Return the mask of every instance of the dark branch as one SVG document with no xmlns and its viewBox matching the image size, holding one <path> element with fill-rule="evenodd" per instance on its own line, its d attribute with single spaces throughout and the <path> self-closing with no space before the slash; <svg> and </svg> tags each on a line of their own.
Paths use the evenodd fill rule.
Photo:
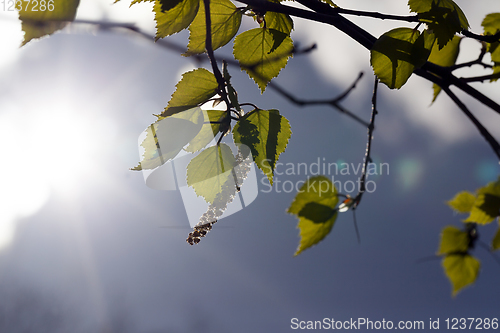
<svg viewBox="0 0 500 333">
<path fill-rule="evenodd" d="M 372 48 L 377 39 L 372 35 L 336 12 L 336 9 L 325 3 L 315 0 L 296 0 L 301 4 L 312 10 L 310 11 L 261 0 L 238 0 L 264 12 L 269 11 L 277 12 L 331 25 L 343 32 L 369 50 Z M 471 96 L 498 113 L 500 113 L 500 105 L 456 77 L 446 68 L 427 62 L 424 66 L 414 71 L 415 74 L 424 78 L 434 83 L 440 82 L 440 77 L 448 81 L 448 85 L 454 85 Z"/>
<path fill-rule="evenodd" d="M 414 73 L 428 80 L 441 86 L 444 85 L 450 86 L 453 85 L 460 89 L 483 104 L 487 106 L 496 112 L 500 114 L 500 105 L 472 87 L 465 82 L 453 75 L 449 69 L 449 68 L 440 66 L 429 62 L 427 62 L 421 68 L 414 71 Z"/>
<path fill-rule="evenodd" d="M 332 25 L 348 35 L 366 48 L 370 50 L 377 39 L 369 33 L 337 13 L 334 8 L 325 3 L 314 0 L 298 0 L 298 2 L 314 11 L 310 11 L 261 0 L 239 0 L 242 2 L 250 5 L 255 9 L 259 9 L 265 12 L 266 10 L 282 13 Z M 454 85 L 483 104 L 500 114 L 500 105 L 472 87 L 464 80 L 458 78 L 452 74 L 450 69 L 427 62 L 421 68 L 414 71 L 415 74 L 441 86 L 447 86 Z M 292 96 L 284 91 L 274 84 L 269 84 L 270 88 L 275 90 L 292 101 L 297 100 L 286 96 Z M 119 27 L 133 31 L 144 36 L 145 35 L 133 26 L 123 24 Z M 161 45 L 177 50 L 177 46 L 171 46 L 162 40 Z M 88 22 L 81 22 L 82 23 L 102 25 L 102 22 Z M 227 61 L 232 65 L 240 65 L 235 61 Z M 116 27 L 110 24 L 105 24 L 106 27 Z M 344 113 L 349 114 L 346 110 L 340 109 Z M 212 50 L 212 58 L 214 58 Z"/>
</svg>

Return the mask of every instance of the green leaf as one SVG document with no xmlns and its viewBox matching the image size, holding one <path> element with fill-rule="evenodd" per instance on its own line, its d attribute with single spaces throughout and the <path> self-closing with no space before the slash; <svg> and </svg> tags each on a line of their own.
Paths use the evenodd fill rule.
<svg viewBox="0 0 500 333">
<path fill-rule="evenodd" d="M 447 202 L 450 207 L 456 211 L 460 213 L 465 213 L 470 212 L 473 206 L 476 199 L 475 195 L 469 192 L 465 191 L 458 193 L 453 199 Z"/>
<path fill-rule="evenodd" d="M 500 62 L 495 62 L 493 67 L 493 71 L 492 75 L 494 75 L 494 77 L 489 81 L 492 82 L 497 81 L 500 77 Z"/>
<path fill-rule="evenodd" d="M 500 13 L 492 13 L 487 15 L 484 19 L 482 23 L 484 30 L 484 35 L 493 35 L 500 31 Z M 500 42 L 496 42 L 492 43 L 486 43 L 487 47 L 487 51 L 491 53 L 491 59 L 494 63 L 493 70 L 493 74 L 498 75 L 500 72 L 500 47 L 499 49 Z M 498 80 L 498 76 L 497 76 L 493 78 L 492 77 L 491 82 Z"/>
<path fill-rule="evenodd" d="M 193 188 L 198 196 L 202 196 L 206 202 L 212 204 L 215 198 L 222 192 L 224 183 L 231 177 L 234 177 L 232 170 L 235 164 L 235 159 L 229 146 L 225 144 L 210 147 L 204 150 L 198 155 L 192 159 L 187 168 L 187 184 Z"/>
<path fill-rule="evenodd" d="M 492 241 L 492 250 L 496 250 L 500 249 L 500 227 L 499 227 Z"/>
<path fill-rule="evenodd" d="M 176 90 L 173 94 L 167 106 L 161 115 L 162 117 L 166 117 L 176 113 L 193 107 L 208 100 L 215 95 L 216 95 L 218 86 L 217 80 L 213 74 L 204 68 L 199 68 L 192 71 L 184 73 L 181 80 L 176 84 Z"/>
<path fill-rule="evenodd" d="M 50 5 L 46 1 L 43 8 L 39 2 L 21 1 L 15 1 L 15 7 L 19 12 L 19 18 L 21 21 L 21 27 L 24 34 L 24 39 L 21 45 L 21 47 L 33 39 L 50 35 L 66 26 L 69 21 L 73 21 L 75 17 L 77 9 L 79 5 L 80 0 L 53 0 Z"/>
<path fill-rule="evenodd" d="M 299 254 L 306 249 L 316 244 L 326 237 L 330 232 L 336 220 L 338 213 L 335 208 L 338 202 L 338 198 L 336 188 L 329 179 L 323 176 L 315 176 L 307 180 L 297 193 L 294 200 L 286 212 L 295 215 L 299 218 L 298 228 L 300 232 L 301 241 L 294 256 Z"/>
<path fill-rule="evenodd" d="M 443 259 L 442 264 L 446 274 L 453 286 L 453 297 L 463 288 L 470 284 L 474 283 L 479 273 L 480 266 L 480 262 L 474 257 L 468 254 L 455 254 L 451 255 L 448 255 Z"/>
<path fill-rule="evenodd" d="M 237 33 L 241 23 L 242 13 L 230 0 L 211 0 L 210 3 L 211 23 L 212 43 L 213 51 L 227 44 L 235 35 Z M 201 5 L 195 18 L 189 27 L 190 34 L 189 39 L 188 50 L 185 55 L 199 54 L 205 52 L 206 30 L 205 6 Z"/>
<path fill-rule="evenodd" d="M 463 222 L 472 222 L 480 224 L 486 224 L 490 223 L 500 215 L 500 179 L 495 182 L 492 182 L 481 188 L 477 190 L 477 194 L 476 199 L 472 208 L 469 217 Z"/>
<path fill-rule="evenodd" d="M 500 31 L 500 13 L 490 13 L 484 18 L 481 25 L 483 26 L 485 35 L 493 35 Z"/>
<path fill-rule="evenodd" d="M 420 31 L 407 28 L 397 28 L 385 33 L 375 42 L 371 51 L 371 64 L 377 77 L 391 89 L 398 89 L 402 87 L 411 75 L 414 69 L 418 68 L 424 64 L 429 56 L 432 45 L 434 41 L 434 36 L 425 31 L 421 36 Z"/>
<path fill-rule="evenodd" d="M 284 152 L 291 136 L 290 124 L 286 118 L 280 115 L 278 110 L 264 110 L 256 109 L 242 116 L 233 129 L 233 135 L 235 143 L 240 143 L 249 147 L 253 156 L 255 162 L 268 178 L 271 185 L 273 184 L 274 169 L 280 154 Z"/>
<path fill-rule="evenodd" d="M 145 150 L 142 160 L 137 166 L 132 169 L 137 171 L 148 169 L 154 169 L 162 165 L 177 155 L 188 142 L 195 138 L 202 127 L 204 118 L 204 111 L 197 107 L 157 121 L 149 126 L 146 130 L 146 136 L 141 145 Z"/>
<path fill-rule="evenodd" d="M 153 10 L 155 14 L 156 26 L 157 31 L 156 34 L 156 40 L 166 37 L 181 31 L 189 26 L 197 14 L 200 4 L 200 0 L 183 0 L 173 8 L 167 11 L 163 11 L 162 6 L 159 0 L 156 0 L 154 4 Z"/>
<path fill-rule="evenodd" d="M 410 7 L 410 11 L 418 13 L 419 21 L 426 23 L 436 36 L 439 48 L 443 48 L 453 37 L 456 33 L 469 28 L 469 24 L 465 15 L 458 5 L 453 0 L 409 0 L 408 4 Z"/>
<path fill-rule="evenodd" d="M 457 228 L 452 226 L 448 226 L 443 229 L 440 245 L 437 255 L 444 255 L 461 253 L 465 253 L 469 250 L 470 240 L 468 233 Z"/>
<path fill-rule="evenodd" d="M 444 47 L 440 50 L 438 44 L 434 44 L 429 57 L 428 61 L 443 67 L 453 66 L 456 62 L 459 53 L 460 47 L 461 37 L 454 36 L 452 40 Z M 432 102 L 434 102 L 442 89 L 437 84 L 433 84 L 434 94 Z"/>
<path fill-rule="evenodd" d="M 226 115 L 226 111 L 214 110 L 208 110 L 203 114 L 205 114 L 204 123 L 199 132 L 189 143 L 185 150 L 192 153 L 196 152 L 202 149 L 213 140 L 215 136 L 219 132 L 220 124 L 211 124 L 208 122 L 220 121 L 222 117 Z"/>
<path fill-rule="evenodd" d="M 276 77 L 279 73 L 286 65 L 289 57 L 292 55 L 293 45 L 291 38 L 282 32 L 274 29 L 264 28 L 256 28 L 244 32 L 238 35 L 235 39 L 233 52 L 234 56 L 239 62 L 242 69 L 246 71 L 251 78 L 257 83 L 262 93 L 272 78 Z"/>
<path fill-rule="evenodd" d="M 265 16 L 265 23 L 267 28 L 277 30 L 289 36 L 294 27 L 293 21 L 289 15 L 280 13 L 271 12 L 267 12 Z M 261 26 L 264 27 L 264 22 L 262 22 Z"/>
<path fill-rule="evenodd" d="M 309 220 L 315 223 L 323 223 L 327 222 L 331 218 L 332 218 L 336 211 L 328 206 L 315 202 L 308 202 L 299 212 L 298 216 Z"/>
</svg>

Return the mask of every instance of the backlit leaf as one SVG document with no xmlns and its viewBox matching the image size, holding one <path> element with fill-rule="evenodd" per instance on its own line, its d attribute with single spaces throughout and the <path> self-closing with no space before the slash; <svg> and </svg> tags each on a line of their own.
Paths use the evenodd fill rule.
<svg viewBox="0 0 500 333">
<path fill-rule="evenodd" d="M 211 204 L 217 196 L 222 192 L 224 183 L 229 179 L 233 177 L 233 170 L 235 163 L 235 158 L 229 146 L 225 144 L 215 145 L 204 150 L 198 155 L 192 159 L 187 168 L 187 184 L 193 188 L 198 196 L 202 196 L 206 202 Z"/>
<path fill-rule="evenodd" d="M 422 22 L 426 23 L 436 36 L 439 48 L 443 48 L 453 37 L 456 33 L 469 28 L 469 24 L 465 15 L 458 5 L 453 0 L 409 0 L 408 4 L 412 12 L 418 13 L 419 19 Z"/>
<path fill-rule="evenodd" d="M 146 130 L 146 136 L 141 145 L 145 151 L 139 164 L 131 170 L 137 170 L 154 169 L 162 165 L 177 155 L 188 142 L 197 136 L 202 127 L 204 118 L 204 113 L 198 106 L 189 110 L 184 111 L 158 121 L 150 125 Z"/>
<path fill-rule="evenodd" d="M 492 182 L 481 188 L 477 190 L 477 194 L 476 199 L 472 208 L 469 217 L 463 222 L 472 222 L 480 224 L 487 224 L 491 222 L 499 216 L 500 216 L 500 179 L 495 182 Z"/>
<path fill-rule="evenodd" d="M 199 68 L 192 71 L 184 73 L 181 80 L 177 83 L 175 92 L 173 94 L 167 106 L 161 116 L 165 117 L 195 106 L 206 101 L 215 95 L 216 95 L 218 86 L 217 80 L 213 74 L 204 68 Z"/>
<path fill-rule="evenodd" d="M 233 135 L 235 143 L 241 143 L 250 147 L 254 160 L 257 165 L 266 175 L 271 185 L 273 184 L 273 176 L 275 166 L 280 154 L 285 151 L 288 141 L 291 136 L 290 124 L 286 118 L 280 115 L 278 110 L 264 110 L 256 109 L 242 116 L 233 129 Z"/>
<path fill-rule="evenodd" d="M 460 213 L 466 213 L 470 212 L 473 206 L 476 199 L 475 195 L 469 192 L 464 191 L 459 193 L 458 193 L 452 200 L 448 201 L 448 204 L 451 208 Z"/>
<path fill-rule="evenodd" d="M 24 39 L 21 45 L 22 46 L 29 42 L 30 40 L 50 35 L 55 32 L 65 27 L 69 21 L 73 21 L 80 1 L 78 0 L 55 0 L 49 5 L 47 1 L 44 8 L 39 2 L 31 1 L 15 1 L 15 7 L 19 12 L 19 18 L 21 21 L 21 26 L 24 33 Z"/>
<path fill-rule="evenodd" d="M 455 296 L 460 290 L 468 285 L 473 283 L 476 279 L 479 273 L 480 266 L 480 262 L 474 257 L 468 254 L 454 254 L 452 255 L 448 255 L 443 259 L 442 264 L 446 274 L 453 286 L 453 295 Z"/>
<path fill-rule="evenodd" d="M 257 83 L 261 91 L 264 92 L 265 88 L 272 78 L 276 77 L 279 73 L 286 65 L 289 57 L 292 55 L 293 45 L 291 38 L 284 33 L 275 29 L 263 28 L 256 28 L 244 32 L 238 35 L 235 39 L 233 52 L 234 56 L 239 62 L 242 69 L 246 71 L 251 78 Z"/>
<path fill-rule="evenodd" d="M 159 0 L 156 0 L 154 4 L 153 10 L 155 14 L 156 26 L 157 31 L 156 34 L 156 40 L 166 37 L 181 31 L 189 26 L 197 14 L 200 4 L 200 0 L 183 0 L 174 7 L 167 11 L 163 11 L 162 6 Z"/>
<path fill-rule="evenodd" d="M 448 226 L 443 229 L 440 245 L 437 255 L 444 255 L 460 253 L 466 253 L 469 249 L 470 239 L 468 233 L 457 228 L 452 226 Z"/>
<path fill-rule="evenodd" d="M 500 13 L 491 13 L 487 15 L 486 15 L 481 24 L 483 26 L 485 35 L 493 35 L 500 31 Z"/>
<path fill-rule="evenodd" d="M 431 51 L 428 61 L 443 67 L 453 66 L 456 62 L 459 52 L 460 48 L 459 48 L 462 37 L 454 36 L 452 40 L 444 47 L 440 50 L 438 44 L 435 43 Z M 441 90 L 441 89 L 437 84 L 433 84 L 434 94 L 432 102 L 434 102 Z"/>
<path fill-rule="evenodd" d="M 323 176 L 315 176 L 307 180 L 301 187 L 287 211 L 289 213 L 295 215 L 299 218 L 298 228 L 300 232 L 301 239 L 295 255 L 299 254 L 306 249 L 316 244 L 326 237 L 330 232 L 336 220 L 338 213 L 335 208 L 338 202 L 338 198 L 336 188 L 329 179 Z"/>
<path fill-rule="evenodd" d="M 242 14 L 230 0 L 211 0 L 210 3 L 212 42 L 212 48 L 214 50 L 227 44 L 235 35 L 237 33 L 241 23 Z M 188 48 L 186 55 L 195 54 L 199 54 L 205 52 L 206 29 L 205 6 L 201 4 L 197 14 L 193 21 L 189 27 L 190 34 Z"/>
<path fill-rule="evenodd" d="M 424 64 L 429 56 L 432 45 L 434 41 L 434 37 L 425 30 L 421 36 L 420 31 L 407 28 L 397 28 L 383 34 L 375 43 L 371 51 L 371 65 L 377 77 L 391 89 L 398 89 L 402 87 L 411 75 L 414 69 L 418 68 Z"/>
<path fill-rule="evenodd" d="M 492 72 L 493 78 L 489 81 L 492 82 L 497 81 L 500 77 L 500 62 L 495 62 L 493 68 L 493 74 Z"/>
<path fill-rule="evenodd" d="M 209 122 L 220 121 L 221 117 L 226 115 L 226 111 L 214 110 L 207 110 L 205 114 L 204 124 L 199 132 L 189 143 L 189 145 L 184 149 L 189 152 L 196 152 L 202 149 L 208 145 L 214 138 L 218 134 L 220 125 L 215 123 L 211 125 Z"/>
<path fill-rule="evenodd" d="M 493 35 L 500 31 L 500 13 L 492 13 L 487 15 L 484 19 L 482 23 L 484 30 L 484 35 Z M 494 70 L 493 74 L 497 74 L 500 73 L 500 47 L 498 47 L 500 44 L 498 41 L 493 43 L 487 43 L 487 51 L 491 53 L 491 59 L 494 63 L 493 71 Z M 495 81 L 499 79 L 496 77 L 490 81 Z"/>
<path fill-rule="evenodd" d="M 265 19 L 266 27 L 270 29 L 274 29 L 289 35 L 294 28 L 293 21 L 290 16 L 285 14 L 272 12 L 266 12 Z M 262 26 L 264 25 L 264 21 L 261 25 Z"/>
</svg>

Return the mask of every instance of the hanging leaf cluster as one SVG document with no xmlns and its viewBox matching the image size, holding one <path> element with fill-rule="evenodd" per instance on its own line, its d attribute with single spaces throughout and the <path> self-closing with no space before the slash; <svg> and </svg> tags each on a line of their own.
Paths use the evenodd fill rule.
<svg viewBox="0 0 500 333">
<path fill-rule="evenodd" d="M 500 217 L 500 177 L 496 182 L 492 182 L 480 188 L 474 193 L 464 191 L 457 194 L 448 204 L 454 211 L 464 214 L 468 214 L 467 218 L 463 220 L 465 224 L 464 230 L 451 226 L 446 227 L 442 232 L 440 248 L 437 254 L 443 257 L 443 268 L 453 287 L 453 295 L 468 285 L 472 284 L 476 279 L 479 273 L 480 261 L 469 253 L 474 247 L 478 239 L 477 226 L 488 224 L 496 220 Z M 491 251 L 500 249 L 500 228 L 498 228 L 496 233 L 491 242 Z"/>
<path fill-rule="evenodd" d="M 152 170 L 174 159 L 180 152 L 197 153 L 187 165 L 186 174 L 187 185 L 193 189 L 197 196 L 202 197 L 210 206 L 208 211 L 200 219 L 200 223 L 187 240 L 189 244 L 197 244 L 201 238 L 198 234 L 204 225 L 214 223 L 233 199 L 243 182 L 249 170 L 248 157 L 264 172 L 272 185 L 274 174 L 274 169 L 279 157 L 285 150 L 291 135 L 291 128 L 288 120 L 276 110 L 264 110 L 257 108 L 245 113 L 238 101 L 238 95 L 231 83 L 227 66 L 223 65 L 224 85 L 221 90 L 214 74 L 203 68 L 196 69 L 183 75 L 163 112 L 157 116 L 158 120 L 147 128 L 145 137 L 141 144 L 144 149 L 142 159 L 133 170 Z M 204 110 L 200 106 L 219 103 L 224 95 L 227 96 L 225 110 Z M 220 141 L 227 134 L 232 134 L 234 145 L 238 147 L 236 157 L 230 146 Z M 212 144 L 218 135 L 217 143 Z M 233 121 L 236 123 L 231 131 Z"/>
</svg>

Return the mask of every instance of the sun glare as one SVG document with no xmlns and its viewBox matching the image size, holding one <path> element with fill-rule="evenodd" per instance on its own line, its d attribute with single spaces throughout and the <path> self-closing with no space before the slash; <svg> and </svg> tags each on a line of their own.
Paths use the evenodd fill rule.
<svg viewBox="0 0 500 333">
<path fill-rule="evenodd" d="M 92 165 L 90 161 L 93 154 L 92 148 L 96 146 L 95 138 L 97 134 L 93 132 L 92 124 L 89 119 L 60 106 L 50 112 L 48 117 L 47 112 L 43 112 L 36 116 L 31 123 L 30 134 L 27 140 L 32 141 L 28 144 L 33 152 L 33 160 L 38 161 L 37 166 L 37 173 L 46 180 L 50 187 L 56 190 L 65 192 L 77 190 L 78 183 L 82 181 L 81 177 L 88 172 Z"/>
<path fill-rule="evenodd" d="M 81 106 L 75 109 L 74 103 L 56 102 L 52 104 L 48 101 L 37 108 L 23 107 L 24 112 L 20 112 L 19 107 L 4 104 L 0 116 L 0 147 L 3 157 L 0 167 L 0 200 L 2 207 L 0 218 L 0 248 L 8 244 L 12 238 L 15 220 L 34 214 L 47 202 L 51 192 L 59 193 L 62 198 L 75 197 L 85 189 L 98 165 L 97 161 L 113 129 L 106 117 L 98 117 L 90 112 L 81 112 Z"/>
</svg>

